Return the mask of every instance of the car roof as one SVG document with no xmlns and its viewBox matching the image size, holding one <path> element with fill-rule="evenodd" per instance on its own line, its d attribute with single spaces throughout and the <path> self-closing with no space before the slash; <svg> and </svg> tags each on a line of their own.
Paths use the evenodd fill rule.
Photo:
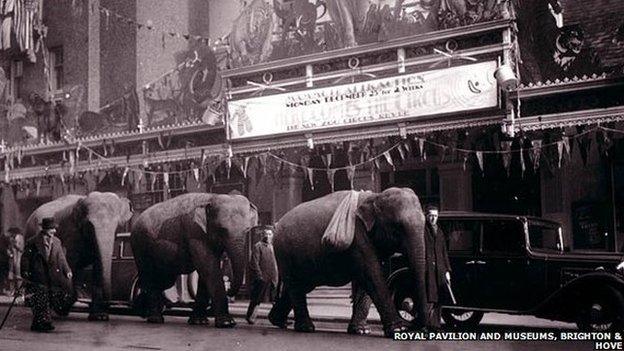
<svg viewBox="0 0 624 351">
<path fill-rule="evenodd" d="M 560 226 L 558 222 L 533 216 L 519 215 L 504 214 L 488 213 L 465 211 L 440 211 L 439 215 L 440 219 L 491 219 L 508 220 L 512 220 L 525 219 L 533 221 L 537 221 Z"/>
</svg>

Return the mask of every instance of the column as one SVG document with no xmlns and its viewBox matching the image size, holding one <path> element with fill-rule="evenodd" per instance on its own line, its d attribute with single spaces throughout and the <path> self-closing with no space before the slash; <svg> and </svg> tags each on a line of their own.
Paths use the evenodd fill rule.
<svg viewBox="0 0 624 351">
<path fill-rule="evenodd" d="M 440 204 L 441 210 L 450 210 L 471 211 L 473 208 L 472 183 L 472 173 L 469 165 L 464 171 L 462 163 L 455 163 L 451 164 L 442 164 L 438 167 L 440 195 Z"/>
<path fill-rule="evenodd" d="M 88 6 L 87 14 L 88 18 L 88 84 L 87 88 L 88 104 L 88 110 L 93 111 L 98 111 L 100 107 L 100 11 L 91 11 L 91 8 L 98 9 L 100 3 L 99 0 L 90 0 Z"/>
</svg>

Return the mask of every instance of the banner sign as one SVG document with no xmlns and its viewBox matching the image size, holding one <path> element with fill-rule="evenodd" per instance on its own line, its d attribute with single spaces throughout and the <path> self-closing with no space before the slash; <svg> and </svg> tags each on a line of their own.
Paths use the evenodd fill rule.
<svg viewBox="0 0 624 351">
<path fill-rule="evenodd" d="M 493 75 L 498 65 L 492 61 L 424 72 L 390 77 L 343 85 L 268 96 L 229 101 L 228 105 L 229 139 L 236 139 L 266 136 L 287 133 L 306 132 L 319 129 L 338 128 L 370 123 L 378 123 L 446 113 L 467 111 L 494 107 L 498 105 L 497 84 Z"/>
</svg>

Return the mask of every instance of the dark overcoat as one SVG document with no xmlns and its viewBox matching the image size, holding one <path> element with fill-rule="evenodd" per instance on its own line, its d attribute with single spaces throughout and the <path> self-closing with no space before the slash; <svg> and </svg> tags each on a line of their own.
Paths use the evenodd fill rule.
<svg viewBox="0 0 624 351">
<path fill-rule="evenodd" d="M 46 257 L 46 253 L 43 234 L 40 233 L 28 241 L 21 261 L 21 269 L 23 277 L 31 284 L 37 284 L 44 288 L 60 289 L 68 293 L 72 292 L 72 281 L 68 276 L 71 270 L 67 262 L 61 241 L 55 236 L 52 237 L 51 247 L 49 257 Z"/>
<path fill-rule="evenodd" d="M 433 227 L 430 224 L 426 224 L 425 230 L 426 270 L 427 298 L 428 302 L 439 302 L 440 296 L 448 296 L 445 280 L 445 276 L 446 272 L 450 272 L 451 268 L 448 256 L 447 243 L 446 236 L 439 226 Z"/>
</svg>

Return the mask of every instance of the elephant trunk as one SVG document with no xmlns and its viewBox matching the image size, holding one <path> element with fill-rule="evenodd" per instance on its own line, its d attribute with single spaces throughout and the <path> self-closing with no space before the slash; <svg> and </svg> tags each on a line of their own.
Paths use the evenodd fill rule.
<svg viewBox="0 0 624 351">
<path fill-rule="evenodd" d="M 107 224 L 100 224 L 91 220 L 90 224 L 93 235 L 95 247 L 93 266 L 93 275 L 92 308 L 97 309 L 102 309 L 107 307 L 111 297 L 111 282 L 112 256 L 114 248 L 114 241 L 116 225 Z"/>
<path fill-rule="evenodd" d="M 406 226 L 406 233 L 403 245 L 409 268 L 412 275 L 412 280 L 414 288 L 413 292 L 414 306 L 416 314 L 415 324 L 419 327 L 424 326 L 426 322 L 426 305 L 427 301 L 426 286 L 426 277 L 425 273 L 426 267 L 426 260 L 424 232 L 424 224 L 422 221 L 419 223 L 414 223 Z"/>
<path fill-rule="evenodd" d="M 230 288 L 227 293 L 230 296 L 235 296 L 238 292 L 242 284 L 246 266 L 246 256 L 244 246 L 244 237 L 241 237 L 242 240 L 238 240 L 234 242 L 229 243 L 226 247 L 226 251 L 231 264 L 233 276 Z"/>
</svg>

